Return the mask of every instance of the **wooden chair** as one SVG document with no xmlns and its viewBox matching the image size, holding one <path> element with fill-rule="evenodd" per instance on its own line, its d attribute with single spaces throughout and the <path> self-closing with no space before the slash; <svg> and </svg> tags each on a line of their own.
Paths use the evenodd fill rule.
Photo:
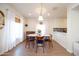
<svg viewBox="0 0 79 59">
<path fill-rule="evenodd" d="M 35 34 L 35 32 L 33 31 L 27 31 L 26 34 L 26 43 L 25 48 L 26 46 L 30 47 L 31 42 L 33 46 L 34 47 L 35 38 L 33 37 L 28 37 L 29 34 Z"/>
<path fill-rule="evenodd" d="M 35 41 L 35 37 L 29 37 L 28 42 L 29 40 L 29 48 L 31 43 L 34 49 Z"/>
<path fill-rule="evenodd" d="M 43 47 L 43 54 L 44 52 L 44 44 L 45 46 L 44 41 L 44 36 L 36 36 L 36 54 L 37 52 L 38 47 Z"/>
<path fill-rule="evenodd" d="M 49 48 L 51 45 L 53 49 L 53 43 L 52 38 L 52 34 L 49 35 L 51 36 L 46 36 L 44 37 L 45 43 L 48 42 L 49 44 Z"/>
<path fill-rule="evenodd" d="M 26 40 L 25 49 L 29 44 L 29 40 L 27 39 L 29 39 L 27 35 L 28 35 L 26 32 L 26 38 L 25 42 Z"/>
</svg>

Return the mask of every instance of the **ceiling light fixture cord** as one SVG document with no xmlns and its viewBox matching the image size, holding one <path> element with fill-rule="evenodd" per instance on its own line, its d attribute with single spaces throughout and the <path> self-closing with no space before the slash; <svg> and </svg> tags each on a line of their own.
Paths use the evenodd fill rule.
<svg viewBox="0 0 79 59">
<path fill-rule="evenodd" d="M 40 3 L 40 8 L 41 6 L 40 11 L 40 15 L 38 19 L 39 21 L 43 21 L 42 10 L 42 3 Z"/>
<path fill-rule="evenodd" d="M 40 14 L 42 17 L 42 2 L 41 5 L 41 10 Z"/>
</svg>

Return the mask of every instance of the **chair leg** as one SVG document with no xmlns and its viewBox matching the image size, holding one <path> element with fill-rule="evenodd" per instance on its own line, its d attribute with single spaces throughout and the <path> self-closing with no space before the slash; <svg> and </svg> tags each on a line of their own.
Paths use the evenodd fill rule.
<svg viewBox="0 0 79 59">
<path fill-rule="evenodd" d="M 26 41 L 25 48 L 27 47 L 28 43 L 28 41 Z"/>
<path fill-rule="evenodd" d="M 37 49 L 38 47 L 36 45 L 36 52 L 37 54 Z"/>
<path fill-rule="evenodd" d="M 43 54 L 44 52 L 45 43 L 45 41 L 43 44 Z"/>
<path fill-rule="evenodd" d="M 34 41 L 33 43 L 33 49 L 34 47 Z"/>
<path fill-rule="evenodd" d="M 33 41 L 33 49 L 35 46 L 35 41 Z"/>
<path fill-rule="evenodd" d="M 53 43 L 51 41 L 52 49 L 53 47 Z"/>
<path fill-rule="evenodd" d="M 49 49 L 50 47 L 50 43 L 52 42 L 49 42 Z"/>
<path fill-rule="evenodd" d="M 44 52 L 44 46 L 43 48 L 43 54 Z"/>
<path fill-rule="evenodd" d="M 28 42 L 28 48 L 30 48 L 30 42 Z"/>
<path fill-rule="evenodd" d="M 36 48 L 35 52 L 37 53 L 37 41 L 35 39 L 35 48 Z"/>
<path fill-rule="evenodd" d="M 25 47 L 26 49 L 27 43 L 27 42 L 26 40 Z"/>
</svg>

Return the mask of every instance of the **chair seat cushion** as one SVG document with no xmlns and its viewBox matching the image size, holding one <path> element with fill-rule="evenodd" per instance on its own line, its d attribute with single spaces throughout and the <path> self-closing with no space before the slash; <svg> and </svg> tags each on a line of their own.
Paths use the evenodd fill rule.
<svg viewBox="0 0 79 59">
<path fill-rule="evenodd" d="M 35 37 L 29 37 L 30 42 L 31 41 L 34 41 L 35 39 Z"/>
<path fill-rule="evenodd" d="M 43 40 L 37 40 L 37 44 L 43 44 Z"/>
<path fill-rule="evenodd" d="M 44 45 L 42 44 L 38 44 L 39 47 L 40 45 L 40 47 Z"/>
</svg>

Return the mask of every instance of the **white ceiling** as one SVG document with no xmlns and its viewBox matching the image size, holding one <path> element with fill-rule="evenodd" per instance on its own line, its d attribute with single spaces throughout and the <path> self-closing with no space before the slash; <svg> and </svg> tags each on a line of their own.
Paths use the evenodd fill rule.
<svg viewBox="0 0 79 59">
<path fill-rule="evenodd" d="M 52 18 L 66 18 L 67 16 L 67 8 L 73 4 L 69 3 L 71 4 L 67 3 L 43 3 L 42 6 L 42 14 L 45 19 Z M 35 19 L 36 17 L 37 19 L 40 14 L 41 4 L 39 3 L 12 3 L 11 6 L 12 6 L 20 12 L 24 17 L 29 18 L 34 18 Z"/>
</svg>

